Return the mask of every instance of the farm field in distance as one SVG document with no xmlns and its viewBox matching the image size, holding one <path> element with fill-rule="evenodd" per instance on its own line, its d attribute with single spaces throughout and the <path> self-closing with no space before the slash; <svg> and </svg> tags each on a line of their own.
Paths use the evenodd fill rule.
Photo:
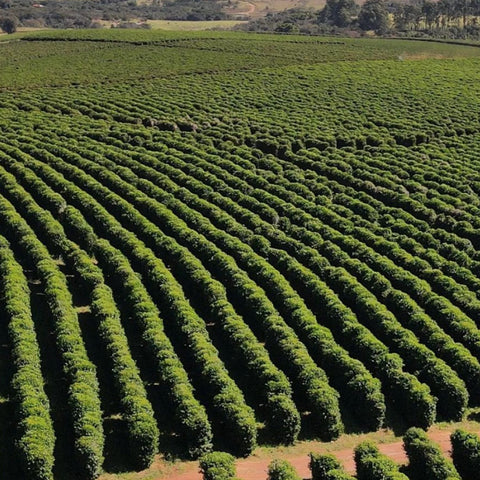
<svg viewBox="0 0 480 480">
<path fill-rule="evenodd" d="M 0 470 L 2 479 L 62 480 L 130 477 L 129 472 L 146 470 L 152 462 L 195 460 L 213 449 L 244 457 L 284 445 L 339 441 L 346 435 L 371 432 L 376 441 L 402 434 L 411 426 L 427 429 L 438 422 L 466 422 L 469 431 L 476 431 L 480 399 L 480 48 L 466 45 L 387 39 L 353 39 L 215 32 L 111 30 L 19 33 L 0 43 L 0 319 Z"/>
</svg>

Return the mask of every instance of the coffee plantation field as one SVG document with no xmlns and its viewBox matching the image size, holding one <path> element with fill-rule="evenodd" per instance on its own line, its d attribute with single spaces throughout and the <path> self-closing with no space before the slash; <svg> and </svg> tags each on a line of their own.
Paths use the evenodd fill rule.
<svg viewBox="0 0 480 480">
<path fill-rule="evenodd" d="M 292 444 L 298 439 L 335 440 L 345 432 L 375 431 L 384 426 L 402 430 L 465 418 L 480 402 L 480 47 L 389 39 L 351 39 L 230 33 L 91 30 L 22 34 L 0 45 L 0 354 L 0 478 L 42 480 L 94 479 L 102 473 L 146 469 L 157 454 L 168 458 L 195 459 L 213 449 L 248 457 L 258 445 Z"/>
</svg>

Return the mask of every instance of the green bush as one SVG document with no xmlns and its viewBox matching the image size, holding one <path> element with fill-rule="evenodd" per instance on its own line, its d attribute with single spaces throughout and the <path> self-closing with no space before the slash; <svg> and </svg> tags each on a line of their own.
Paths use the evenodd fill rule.
<svg viewBox="0 0 480 480">
<path fill-rule="evenodd" d="M 455 479 L 460 480 L 460 477 L 454 466 L 442 453 L 439 447 L 430 440 L 424 431 L 418 428 L 410 428 L 403 437 L 404 447 L 409 459 L 409 471 L 416 478 L 434 480 L 450 480 Z"/>
<path fill-rule="evenodd" d="M 235 458 L 230 454 L 223 452 L 212 452 L 200 458 L 200 469 L 204 480 L 233 480 L 236 474 L 235 463 Z"/>
<path fill-rule="evenodd" d="M 399 472 L 399 466 L 389 458 L 379 452 L 377 445 L 369 441 L 364 441 L 355 448 L 354 457 L 356 465 L 357 477 L 358 480 L 409 480 L 404 474 Z"/>
<path fill-rule="evenodd" d="M 473 433 L 469 433 L 459 429 L 457 429 L 451 434 L 452 454 L 453 462 L 462 479 L 475 480 L 480 479 L 480 439 L 478 435 Z"/>
<path fill-rule="evenodd" d="M 335 470 L 331 470 L 325 475 L 325 480 L 354 480 L 356 479 L 352 476 L 346 473 L 345 471 L 337 469 L 333 469 Z"/>
<path fill-rule="evenodd" d="M 301 479 L 293 467 L 288 461 L 276 459 L 271 462 L 268 467 L 268 473 L 267 480 L 301 480 Z"/>
<path fill-rule="evenodd" d="M 326 480 L 329 472 L 333 470 L 337 470 L 341 468 L 340 462 L 332 455 L 328 454 L 324 455 L 316 454 L 312 452 L 309 455 L 310 458 L 309 467 L 312 473 L 312 480 Z"/>
</svg>

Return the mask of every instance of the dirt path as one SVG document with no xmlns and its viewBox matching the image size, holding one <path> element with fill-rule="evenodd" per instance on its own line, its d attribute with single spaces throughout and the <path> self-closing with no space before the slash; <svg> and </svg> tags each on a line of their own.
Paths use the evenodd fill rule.
<svg viewBox="0 0 480 480">
<path fill-rule="evenodd" d="M 253 3 L 247 2 L 242 1 L 241 3 L 244 4 L 244 3 L 249 6 L 248 10 L 246 11 L 229 10 L 228 12 L 230 15 L 243 16 L 247 16 L 253 14 L 255 11 L 256 7 Z"/>
<path fill-rule="evenodd" d="M 254 13 L 255 9 L 256 8 L 254 4 L 250 3 L 249 4 L 250 6 L 248 11 L 243 14 L 246 15 L 250 15 Z"/>
<path fill-rule="evenodd" d="M 237 461 L 237 476 L 243 480 L 265 480 L 267 476 L 267 470 L 269 462 L 276 457 L 273 453 L 271 456 L 259 458 L 253 456 L 246 459 L 241 459 Z M 402 446 L 402 441 L 385 444 L 379 444 L 379 450 L 399 464 L 406 463 L 407 459 Z M 308 456 L 304 454 L 302 455 L 292 455 L 285 454 L 280 457 L 289 461 L 295 468 L 300 476 L 305 479 L 310 478 L 310 471 L 308 467 Z M 185 471 L 180 474 L 171 473 L 167 476 L 155 480 L 162 480 L 202 480 L 202 476 L 198 471 L 198 467 L 196 463 L 192 463 Z M 450 435 L 451 431 L 443 430 L 433 430 L 428 433 L 429 437 L 440 446 L 443 452 L 448 456 L 450 448 Z M 346 470 L 350 473 L 355 473 L 355 465 L 353 459 L 353 449 L 349 448 L 332 452 L 343 464 Z"/>
</svg>

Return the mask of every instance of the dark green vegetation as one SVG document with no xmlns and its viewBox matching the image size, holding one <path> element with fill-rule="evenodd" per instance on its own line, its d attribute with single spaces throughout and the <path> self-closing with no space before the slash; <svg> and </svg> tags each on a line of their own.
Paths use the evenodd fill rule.
<svg viewBox="0 0 480 480">
<path fill-rule="evenodd" d="M 430 1 L 366 0 L 358 3 L 353 0 L 325 0 L 325 6 L 320 10 L 294 8 L 274 13 L 270 12 L 245 24 L 237 25 L 236 29 L 260 32 L 300 33 L 320 35 L 331 34 L 351 36 L 355 32 L 363 35 L 367 32 L 374 32 L 379 35 L 451 39 L 480 39 L 480 29 L 478 22 L 480 11 L 478 2 L 471 0 L 459 2 L 455 0 Z"/>
<path fill-rule="evenodd" d="M 202 475 L 204 480 L 235 480 L 235 475 L 236 471 L 235 466 L 235 458 L 230 454 L 223 452 L 211 452 L 202 457 L 199 462 Z"/>
<path fill-rule="evenodd" d="M 454 465 L 463 478 L 468 478 L 474 480 L 480 478 L 480 440 L 478 435 L 466 432 L 459 429 L 451 434 L 452 452 L 452 457 Z"/>
<path fill-rule="evenodd" d="M 410 478 L 417 480 L 428 478 L 434 480 L 460 480 L 461 478 L 451 461 L 444 456 L 438 446 L 428 438 L 426 433 L 422 430 L 418 428 L 411 428 L 406 433 L 404 437 L 404 448 L 409 460 L 407 471 Z M 467 477 L 461 477 L 466 479 Z"/>
<path fill-rule="evenodd" d="M 0 0 L 0 18 L 9 18 L 26 27 L 73 28 L 101 28 L 102 24 L 98 20 L 110 22 L 114 25 L 129 25 L 134 27 L 141 28 L 139 20 L 151 19 L 190 20 L 218 20 L 228 18 L 224 10 L 227 5 L 235 7 L 235 2 L 228 2 L 224 0 L 202 0 L 201 2 L 193 0 L 168 0 L 164 1 L 152 0 L 139 1 L 131 0 L 40 0 L 36 1 L 26 0 Z M 136 22 L 129 22 L 132 18 Z M 0 29 L 3 24 L 0 20 Z"/>
<path fill-rule="evenodd" d="M 0 45 L 0 281 L 2 324 L 1 390 L 0 463 L 9 473 L 35 479 L 95 478 L 100 472 L 145 468 L 157 453 L 195 459 L 215 448 L 246 457 L 259 444 L 292 443 L 298 438 L 335 439 L 345 431 L 370 431 L 385 424 L 396 428 L 427 427 L 437 419 L 458 420 L 480 399 L 479 275 L 480 271 L 479 80 L 480 48 L 410 42 L 239 35 L 100 31 L 44 33 Z M 376 469 L 393 470 L 374 450 L 361 457 L 365 478 Z M 341 470 L 325 478 L 348 478 Z"/>
<path fill-rule="evenodd" d="M 317 34 L 340 34 L 349 36 L 354 32 L 362 34 L 372 31 L 379 35 L 391 34 L 404 36 L 468 39 L 480 39 L 480 29 L 479 25 L 480 5 L 477 0 L 358 0 L 322 0 L 316 4 L 308 3 L 312 8 L 297 8 L 303 2 L 296 2 L 297 7 L 289 10 L 287 2 L 271 0 L 268 5 L 261 1 L 246 2 L 242 0 L 65 0 L 0 0 L 0 30 L 10 34 L 15 32 L 17 27 L 40 28 L 116 28 L 149 29 L 152 25 L 151 20 L 187 21 L 236 20 L 252 20 L 237 28 L 252 31 Z"/>
<path fill-rule="evenodd" d="M 408 477 L 399 471 L 399 466 L 387 457 L 379 452 L 378 448 L 374 443 L 366 441 L 358 445 L 355 449 L 354 457 L 356 465 L 356 476 L 358 480 L 377 480 L 381 479 L 388 480 L 408 480 Z"/>
<path fill-rule="evenodd" d="M 336 479 L 350 480 L 354 477 L 349 476 L 343 469 L 341 464 L 334 456 L 329 454 L 323 455 L 318 455 L 310 452 L 310 460 L 309 465 L 312 475 L 312 480 L 332 480 Z"/>
<path fill-rule="evenodd" d="M 284 460 L 276 459 L 269 463 L 267 480 L 301 480 L 301 478 L 296 474 L 295 470 L 290 463 Z"/>
<path fill-rule="evenodd" d="M 451 460 L 445 457 L 438 445 L 429 439 L 425 431 L 419 428 L 411 427 L 405 434 L 403 438 L 403 446 L 408 458 L 407 465 L 398 465 L 391 459 L 380 452 L 378 446 L 373 442 L 365 441 L 356 446 L 354 453 L 354 458 L 356 466 L 356 477 L 349 476 L 343 469 L 340 462 L 332 455 L 319 455 L 311 453 L 310 469 L 312 474 L 312 480 L 355 480 L 420 480 L 424 479 L 433 480 L 477 480 L 480 476 L 478 469 L 478 459 L 480 455 L 480 444 L 478 436 L 458 429 L 451 435 L 453 464 Z"/>
</svg>

